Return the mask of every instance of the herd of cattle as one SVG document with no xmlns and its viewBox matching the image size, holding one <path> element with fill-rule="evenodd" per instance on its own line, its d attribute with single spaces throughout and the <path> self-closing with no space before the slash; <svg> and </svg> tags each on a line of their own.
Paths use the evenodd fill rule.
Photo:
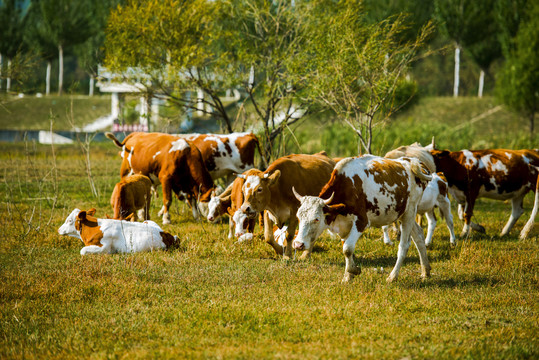
<svg viewBox="0 0 539 360">
<path fill-rule="evenodd" d="M 367 227 L 383 227 L 384 242 L 392 245 L 387 227 L 393 224 L 400 223 L 400 240 L 396 264 L 387 281 L 396 280 L 412 239 L 419 253 L 423 278 L 431 274 L 426 248 L 431 242 L 436 220 L 433 209 L 438 207 L 449 229 L 451 245 L 456 243 L 448 193 L 458 202 L 458 216 L 465 222 L 461 236 L 467 236 L 471 229 L 484 233 L 484 227 L 472 221 L 475 200 L 480 197 L 511 201 L 512 213 L 500 235 L 507 235 L 523 212 L 523 199 L 530 190 L 536 193 L 531 216 L 519 236 L 525 239 L 533 227 L 539 204 L 539 150 L 508 150 L 502 149 L 449 151 L 436 149 L 434 143 L 424 147 L 418 144 L 403 146 L 381 157 L 369 155 L 349 158 L 331 158 L 324 151 L 313 155 L 293 154 L 277 159 L 263 171 L 254 168 L 254 157 L 259 142 L 252 133 L 235 133 L 226 135 L 204 134 L 175 135 L 137 132 L 120 141 L 111 133 L 106 134 L 121 150 L 121 181 L 115 186 L 111 199 L 114 214 L 113 219 L 97 219 L 94 208 L 84 212 L 76 208 L 58 230 L 60 234 L 78 237 L 85 245 L 80 254 L 95 253 L 134 252 L 168 248 L 178 243 L 177 237 L 165 232 L 154 222 L 149 220 L 149 209 L 153 191 L 161 184 L 163 191 L 163 206 L 159 213 L 164 224 L 171 223 L 169 211 L 173 192 L 178 198 L 188 200 L 196 220 L 203 214 L 211 223 L 223 216 L 229 216 L 229 238 L 236 237 L 241 241 L 252 239 L 257 219 L 263 227 L 265 240 L 280 255 L 290 259 L 294 250 L 303 250 L 302 258 L 310 257 L 315 240 L 326 230 L 342 239 L 346 265 L 343 281 L 348 281 L 360 273 L 360 268 L 354 264 L 353 255 L 356 243 Z M 416 214 L 426 214 L 428 221 L 427 238 L 416 220 Z M 224 177 L 228 187 L 219 194 L 214 181 Z"/>
</svg>

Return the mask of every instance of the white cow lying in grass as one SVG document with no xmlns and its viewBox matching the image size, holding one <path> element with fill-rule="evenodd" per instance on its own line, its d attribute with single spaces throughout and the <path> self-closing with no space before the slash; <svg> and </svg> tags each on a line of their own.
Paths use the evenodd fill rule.
<svg viewBox="0 0 539 360">
<path fill-rule="evenodd" d="M 425 241 L 425 245 L 428 246 L 431 244 L 434 230 L 436 226 L 436 218 L 434 212 L 434 207 L 439 207 L 440 211 L 446 222 L 447 227 L 450 233 L 450 242 L 452 246 L 456 245 L 456 237 L 454 232 L 453 217 L 451 211 L 451 204 L 448 195 L 448 185 L 442 173 L 432 173 L 432 179 L 428 184 L 424 191 L 420 202 L 417 208 L 417 214 L 420 215 L 426 214 L 428 225 L 427 235 Z M 384 244 L 393 245 L 393 243 L 389 237 L 389 226 L 383 226 Z"/>
<path fill-rule="evenodd" d="M 178 237 L 165 232 L 153 221 L 136 222 L 108 219 L 98 219 L 93 216 L 96 210 L 92 209 L 85 211 L 75 209 L 67 218 L 65 222 L 58 230 L 60 235 L 67 235 L 81 239 L 86 246 L 80 250 L 81 255 L 105 253 L 109 254 L 118 252 L 129 253 L 148 251 L 160 249 L 166 249 L 179 243 Z"/>
</svg>

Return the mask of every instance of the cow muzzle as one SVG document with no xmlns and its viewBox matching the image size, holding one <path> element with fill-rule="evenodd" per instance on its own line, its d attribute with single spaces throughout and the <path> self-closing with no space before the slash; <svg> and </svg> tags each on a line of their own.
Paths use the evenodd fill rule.
<svg viewBox="0 0 539 360">
<path fill-rule="evenodd" d="M 293 248 L 297 250 L 303 250 L 305 249 L 305 245 L 304 242 L 299 241 L 295 240 L 294 242 L 293 240 Z"/>
</svg>

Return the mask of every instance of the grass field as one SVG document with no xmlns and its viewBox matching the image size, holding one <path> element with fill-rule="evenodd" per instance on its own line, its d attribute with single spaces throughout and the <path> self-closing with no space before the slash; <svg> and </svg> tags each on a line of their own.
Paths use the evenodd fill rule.
<svg viewBox="0 0 539 360">
<path fill-rule="evenodd" d="M 56 231 L 73 208 L 97 208 L 99 217 L 110 213 L 109 196 L 119 177 L 120 160 L 117 149 L 110 143 L 92 145 L 91 171 L 98 197 L 92 196 L 83 153 L 79 147 L 0 143 L 0 194 L 4 196 L 0 209 L 0 224 L 3 236 L 0 253 L 0 359 L 40 358 L 251 358 L 335 359 L 340 358 L 388 359 L 454 359 L 533 359 L 539 357 L 539 238 L 537 225 L 528 240 L 518 240 L 518 233 L 529 216 L 533 198 L 528 194 L 524 204 L 526 211 L 509 236 L 501 239 L 498 235 L 510 214 L 510 204 L 485 200 L 478 200 L 474 220 L 486 226 L 487 235 L 474 234 L 451 248 L 447 228 L 439 222 L 428 256 L 432 266 L 432 277 L 422 282 L 417 251 L 411 247 L 397 283 L 387 284 L 385 280 L 396 260 L 397 248 L 383 245 L 380 229 L 369 229 L 356 246 L 356 257 L 363 271 L 352 283 L 343 286 L 344 260 L 340 243 L 324 235 L 318 242 L 310 261 L 284 261 L 259 237 L 249 244 L 237 244 L 227 238 L 227 225 L 194 221 L 187 206 L 174 201 L 171 224 L 162 227 L 181 238 L 181 248 L 165 252 L 80 257 L 82 243 L 77 239 L 59 236 Z M 468 141 L 493 142 L 489 128 Z M 160 198 L 152 206 L 151 217 L 156 221 Z M 453 206 L 457 234 L 462 227 Z M 433 129 L 443 125 L 432 121 Z"/>
</svg>

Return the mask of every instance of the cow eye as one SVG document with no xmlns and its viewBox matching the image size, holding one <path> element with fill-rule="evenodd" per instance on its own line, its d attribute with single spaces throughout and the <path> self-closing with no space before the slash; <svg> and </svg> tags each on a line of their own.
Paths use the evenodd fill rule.
<svg viewBox="0 0 539 360">
<path fill-rule="evenodd" d="M 261 193 L 263 189 L 260 187 L 257 189 L 257 192 Z"/>
<path fill-rule="evenodd" d="M 319 219 L 317 218 L 313 221 L 316 223 L 320 222 L 319 221 Z"/>
</svg>

